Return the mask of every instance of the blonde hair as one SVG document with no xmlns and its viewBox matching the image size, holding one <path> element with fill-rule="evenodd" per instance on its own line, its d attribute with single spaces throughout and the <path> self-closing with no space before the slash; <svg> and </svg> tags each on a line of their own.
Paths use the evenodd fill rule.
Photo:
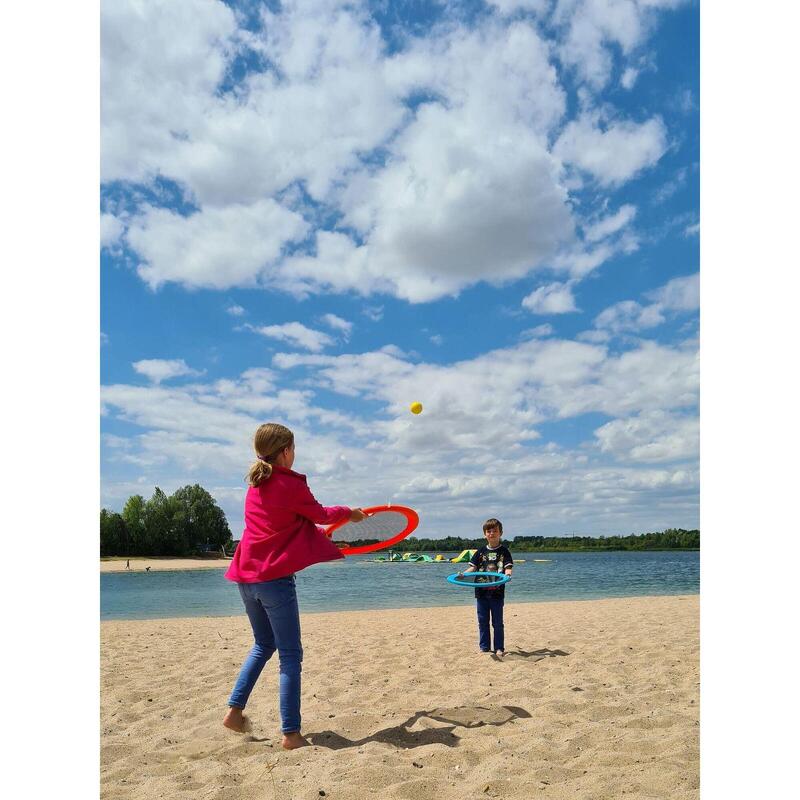
<svg viewBox="0 0 800 800">
<path fill-rule="evenodd" d="M 255 487 L 272 475 L 272 463 L 284 449 L 293 445 L 294 441 L 294 436 L 291 430 L 279 423 L 265 423 L 258 427 L 254 437 L 254 447 L 258 460 L 252 464 L 247 474 L 246 479 L 250 486 Z"/>
</svg>

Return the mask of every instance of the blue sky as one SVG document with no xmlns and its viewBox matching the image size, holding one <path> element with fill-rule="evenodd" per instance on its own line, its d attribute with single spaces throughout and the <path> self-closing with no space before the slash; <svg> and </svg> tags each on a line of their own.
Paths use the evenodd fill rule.
<svg viewBox="0 0 800 800">
<path fill-rule="evenodd" d="M 119 510 L 129 495 L 200 482 L 214 494 L 238 534 L 252 432 L 261 421 L 283 421 L 297 433 L 297 464 L 322 502 L 367 505 L 391 501 L 413 505 L 421 515 L 420 536 L 473 535 L 488 515 L 503 519 L 508 536 L 630 533 L 698 525 L 699 4 L 677 0 L 534 0 L 435 4 L 310 2 L 274 4 L 171 0 L 144 4 L 105 2 L 102 8 L 101 263 L 102 505 Z M 426 408 L 417 418 L 407 411 L 414 399 Z"/>
</svg>

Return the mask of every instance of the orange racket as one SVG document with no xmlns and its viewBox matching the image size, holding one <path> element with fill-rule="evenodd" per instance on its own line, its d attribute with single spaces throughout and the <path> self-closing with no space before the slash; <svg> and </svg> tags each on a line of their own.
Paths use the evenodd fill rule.
<svg viewBox="0 0 800 800">
<path fill-rule="evenodd" d="M 419 522 L 418 514 L 412 509 L 401 505 L 388 504 L 361 509 L 368 516 L 360 522 L 343 521 L 332 525 L 326 530 L 326 534 L 341 548 L 344 555 L 352 555 L 372 552 L 390 547 L 404 539 L 415 530 Z"/>
</svg>

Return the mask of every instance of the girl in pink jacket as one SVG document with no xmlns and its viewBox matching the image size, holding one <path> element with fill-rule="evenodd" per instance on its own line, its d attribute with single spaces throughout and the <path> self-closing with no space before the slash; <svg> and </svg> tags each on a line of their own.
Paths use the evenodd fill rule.
<svg viewBox="0 0 800 800">
<path fill-rule="evenodd" d="M 228 702 L 229 709 L 222 723 L 227 727 L 238 732 L 246 731 L 248 723 L 242 711 L 263 668 L 277 648 L 280 662 L 279 696 L 284 748 L 293 749 L 309 743 L 301 734 L 300 702 L 302 651 L 299 612 L 296 595 L 294 573 L 312 564 L 342 558 L 342 553 L 317 524 L 330 525 L 343 519 L 359 522 L 366 517 L 361 509 L 342 506 L 324 507 L 317 502 L 308 487 L 305 476 L 291 470 L 295 455 L 294 433 L 283 425 L 268 422 L 257 429 L 253 443 L 258 460 L 250 468 L 247 478 L 250 485 L 245 500 L 245 529 L 225 577 L 237 583 L 254 635 L 255 643 L 243 665 Z"/>
</svg>

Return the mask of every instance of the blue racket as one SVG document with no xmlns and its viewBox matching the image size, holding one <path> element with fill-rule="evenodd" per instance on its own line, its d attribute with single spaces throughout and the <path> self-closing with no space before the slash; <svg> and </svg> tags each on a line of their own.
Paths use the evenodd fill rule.
<svg viewBox="0 0 800 800">
<path fill-rule="evenodd" d="M 453 585 L 462 586 L 467 586 L 473 588 L 491 588 L 505 584 L 510 580 L 510 576 L 504 574 L 493 572 L 488 572 L 474 571 L 466 573 L 455 573 L 447 576 L 446 580 Z"/>
</svg>

